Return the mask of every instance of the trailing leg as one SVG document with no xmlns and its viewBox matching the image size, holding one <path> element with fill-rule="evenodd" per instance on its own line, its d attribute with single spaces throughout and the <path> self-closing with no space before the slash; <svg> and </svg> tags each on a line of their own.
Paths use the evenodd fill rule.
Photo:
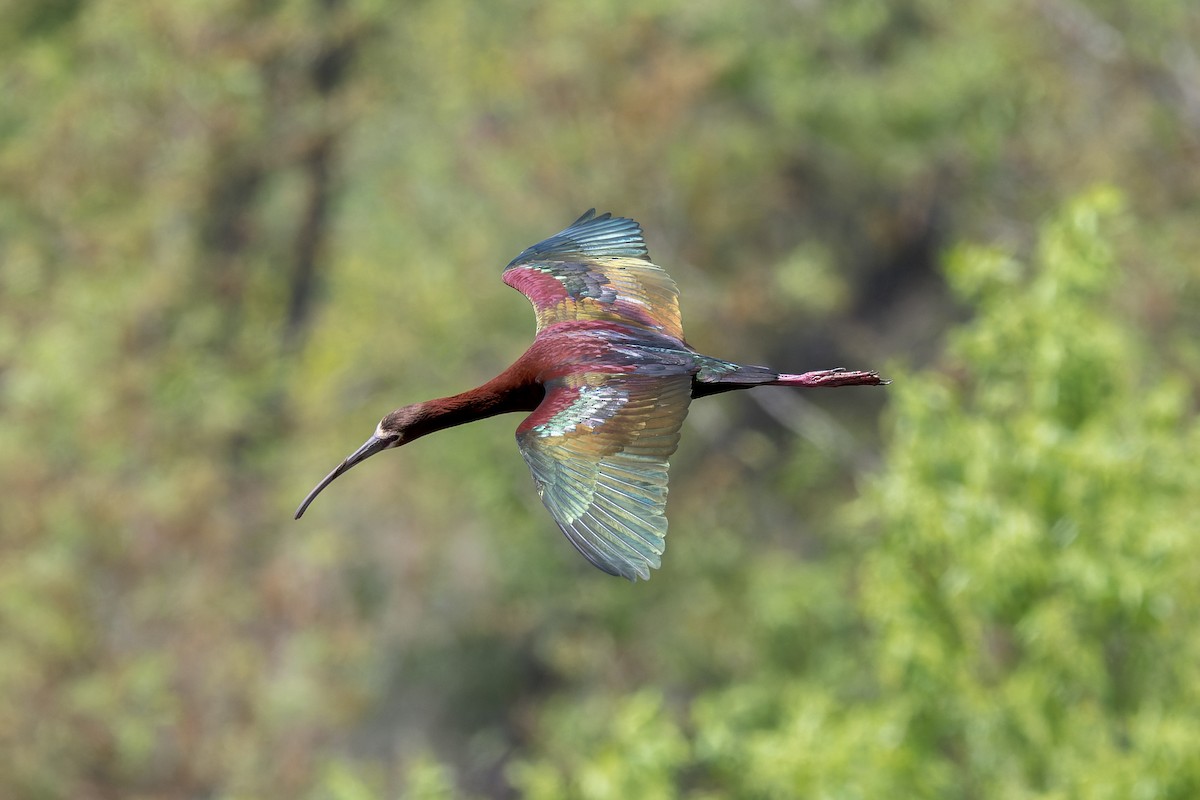
<svg viewBox="0 0 1200 800">
<path fill-rule="evenodd" d="M 781 373 L 776 380 L 770 382 L 770 385 L 775 385 L 801 387 L 834 387 L 868 385 L 888 385 L 890 381 L 883 379 L 875 371 L 848 371 L 842 368 L 813 371 L 801 374 L 789 374 Z"/>
</svg>

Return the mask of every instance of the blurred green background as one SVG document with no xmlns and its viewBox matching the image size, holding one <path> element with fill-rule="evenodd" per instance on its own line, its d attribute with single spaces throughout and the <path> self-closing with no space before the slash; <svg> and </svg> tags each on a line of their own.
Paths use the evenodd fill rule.
<svg viewBox="0 0 1200 800">
<path fill-rule="evenodd" d="M 1191 2 L 870 0 L 529 2 L 333 0 L 4 0 L 0 8 L 0 796 L 7 798 L 1157 798 L 1200 798 L 1200 345 L 1200 7 Z M 593 206 L 640 220 L 653 256 L 678 279 L 690 343 L 710 354 L 797 371 L 835 366 L 880 369 L 896 382 L 886 390 L 744 392 L 695 403 L 673 469 L 670 542 L 662 570 L 636 586 L 601 575 L 574 552 L 542 509 L 513 442 L 514 415 L 444 432 L 374 461 L 333 485 L 299 524 L 290 518 L 301 497 L 395 406 L 460 391 L 492 377 L 524 350 L 534 329 L 527 301 L 499 282 L 507 259 Z"/>
</svg>

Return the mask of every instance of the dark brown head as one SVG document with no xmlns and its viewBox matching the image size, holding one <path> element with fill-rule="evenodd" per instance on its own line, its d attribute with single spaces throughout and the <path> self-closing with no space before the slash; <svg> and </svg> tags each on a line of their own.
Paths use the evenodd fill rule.
<svg viewBox="0 0 1200 800">
<path fill-rule="evenodd" d="M 307 496 L 296 511 L 295 519 L 299 519 L 318 494 L 335 479 L 353 467 L 375 454 L 404 444 L 416 437 L 416 424 L 421 414 L 421 405 L 414 405 L 401 408 L 391 412 L 380 421 L 374 434 L 357 450 L 348 457 L 325 477 Z"/>
</svg>

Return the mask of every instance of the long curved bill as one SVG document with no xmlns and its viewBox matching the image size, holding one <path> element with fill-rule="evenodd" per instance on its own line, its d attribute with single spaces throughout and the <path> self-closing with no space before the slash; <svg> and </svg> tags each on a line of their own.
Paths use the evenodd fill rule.
<svg viewBox="0 0 1200 800">
<path fill-rule="evenodd" d="M 297 509 L 294 519 L 299 519 L 320 492 L 324 489 L 338 477 L 371 456 L 388 448 L 394 440 L 389 438 L 381 438 L 372 436 L 361 447 L 348 457 L 325 477 L 306 497 Z"/>
</svg>

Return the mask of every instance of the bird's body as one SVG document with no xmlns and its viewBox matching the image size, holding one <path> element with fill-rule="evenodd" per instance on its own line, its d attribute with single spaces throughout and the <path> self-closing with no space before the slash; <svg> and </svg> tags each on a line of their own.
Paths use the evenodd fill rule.
<svg viewBox="0 0 1200 800">
<path fill-rule="evenodd" d="M 787 376 L 761 366 L 745 366 L 700 354 L 684 342 L 676 286 L 664 270 L 650 262 L 639 225 L 631 219 L 595 216 L 593 209 L 563 231 L 524 251 L 505 268 L 504 281 L 526 295 L 533 304 L 539 326 L 532 345 L 513 365 L 492 380 L 469 392 L 400 408 L 383 418 L 371 439 L 327 476 L 302 503 L 296 518 L 328 483 L 370 455 L 444 428 L 507 412 L 529 412 L 517 429 L 517 440 L 542 500 L 570 541 L 597 568 L 632 579 L 649 577 L 649 568 L 658 568 L 665 541 L 668 458 L 677 448 L 680 428 L 692 398 L 761 385 L 808 386 L 879 385 L 885 383 L 875 372 L 848 372 L 838 369 Z"/>
</svg>

